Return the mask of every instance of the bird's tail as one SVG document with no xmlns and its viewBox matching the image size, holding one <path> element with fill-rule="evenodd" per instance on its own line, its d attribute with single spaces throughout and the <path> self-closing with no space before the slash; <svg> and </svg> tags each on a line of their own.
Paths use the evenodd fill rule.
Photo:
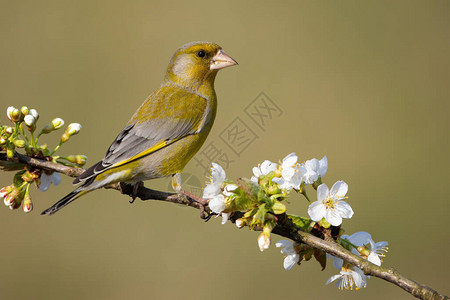
<svg viewBox="0 0 450 300">
<path fill-rule="evenodd" d="M 85 194 L 91 190 L 87 190 L 82 186 L 81 186 L 76 189 L 64 197 L 52 206 L 41 213 L 41 215 L 51 215 L 57 212 L 64 207 L 79 197 Z"/>
</svg>

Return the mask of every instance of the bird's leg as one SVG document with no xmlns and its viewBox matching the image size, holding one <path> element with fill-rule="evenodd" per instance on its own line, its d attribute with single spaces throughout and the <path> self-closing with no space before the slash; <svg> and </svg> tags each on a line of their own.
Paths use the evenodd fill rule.
<svg viewBox="0 0 450 300">
<path fill-rule="evenodd" d="M 205 216 L 205 206 L 209 203 L 205 199 L 198 197 L 182 189 L 182 184 L 181 173 L 175 173 L 172 177 L 172 188 L 177 192 L 179 200 L 180 199 L 190 201 L 187 197 L 191 198 L 192 199 L 196 202 L 200 204 L 200 215 L 202 219 L 209 219 L 209 216 Z"/>
<path fill-rule="evenodd" d="M 130 203 L 133 203 L 135 200 L 136 199 L 139 188 L 143 186 L 143 181 L 139 181 L 135 183 L 134 183 L 133 187 L 132 196 L 131 194 L 132 200 L 130 200 Z"/>
</svg>

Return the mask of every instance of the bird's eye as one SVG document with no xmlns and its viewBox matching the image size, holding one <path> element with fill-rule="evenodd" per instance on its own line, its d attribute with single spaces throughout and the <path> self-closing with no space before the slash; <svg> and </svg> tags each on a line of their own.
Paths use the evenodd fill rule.
<svg viewBox="0 0 450 300">
<path fill-rule="evenodd" d="M 197 56 L 201 58 L 205 57 L 206 54 L 204 50 L 201 50 L 197 52 Z"/>
</svg>

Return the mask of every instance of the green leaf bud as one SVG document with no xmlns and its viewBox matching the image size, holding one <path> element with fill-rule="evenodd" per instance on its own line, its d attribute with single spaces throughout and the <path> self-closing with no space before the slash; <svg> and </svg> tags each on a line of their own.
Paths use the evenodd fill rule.
<svg viewBox="0 0 450 300">
<path fill-rule="evenodd" d="M 275 202 L 272 207 L 273 213 L 277 215 L 281 214 L 285 212 L 286 212 L 286 206 L 282 203 L 278 201 L 275 201 Z"/>
</svg>

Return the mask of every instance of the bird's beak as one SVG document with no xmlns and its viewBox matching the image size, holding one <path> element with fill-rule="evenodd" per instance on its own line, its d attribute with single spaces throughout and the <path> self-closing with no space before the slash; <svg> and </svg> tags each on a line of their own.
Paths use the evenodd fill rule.
<svg viewBox="0 0 450 300">
<path fill-rule="evenodd" d="M 210 65 L 210 70 L 217 70 L 225 68 L 231 66 L 239 64 L 232 58 L 223 51 L 219 49 L 219 51 L 212 59 Z"/>
</svg>

